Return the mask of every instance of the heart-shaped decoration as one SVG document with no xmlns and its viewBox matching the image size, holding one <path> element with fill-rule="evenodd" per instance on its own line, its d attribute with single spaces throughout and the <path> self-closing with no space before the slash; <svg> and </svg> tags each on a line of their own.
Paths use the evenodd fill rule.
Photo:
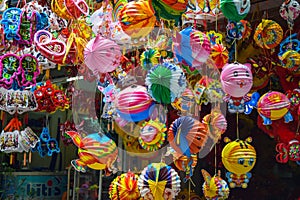
<svg viewBox="0 0 300 200">
<path fill-rule="evenodd" d="M 82 15 L 87 16 L 89 13 L 89 8 L 87 4 L 84 0 L 65 0 L 65 5 L 69 14 L 73 16 L 76 20 L 77 19 Z"/>
<path fill-rule="evenodd" d="M 36 32 L 34 36 L 34 41 L 37 47 L 37 48 L 41 53 L 44 56 L 49 60 L 56 63 L 61 64 L 62 64 L 62 61 L 66 52 L 66 44 L 62 41 L 55 39 L 53 39 L 53 37 L 51 33 L 45 30 L 41 30 L 37 32 Z"/>
</svg>

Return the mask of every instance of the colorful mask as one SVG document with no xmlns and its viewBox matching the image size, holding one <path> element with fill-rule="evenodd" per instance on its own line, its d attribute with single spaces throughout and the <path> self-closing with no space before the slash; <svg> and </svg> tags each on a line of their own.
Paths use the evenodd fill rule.
<svg viewBox="0 0 300 200">
<path fill-rule="evenodd" d="M 7 9 L 3 12 L 2 17 L 1 24 L 3 24 L 4 31 L 5 37 L 8 40 L 14 40 L 12 39 L 18 40 L 20 39 L 20 35 L 18 33 L 19 28 L 20 24 L 20 19 L 22 11 L 22 10 L 18 8 L 13 7 Z"/>
<path fill-rule="evenodd" d="M 298 0 L 285 0 L 281 6 L 279 11 L 280 15 L 283 19 L 287 20 L 287 22 L 290 28 L 292 28 L 294 24 L 294 20 L 299 16 L 300 12 L 300 4 L 296 1 Z"/>
<path fill-rule="evenodd" d="M 38 60 L 33 56 L 29 54 L 23 54 L 23 55 L 20 60 L 20 67 L 21 75 L 22 79 L 17 81 L 19 81 L 19 86 L 24 87 L 26 87 L 37 84 L 36 83 L 36 79 L 40 73 Z"/>
<path fill-rule="evenodd" d="M 11 88 L 14 81 L 20 73 L 20 71 L 18 71 L 18 69 L 20 65 L 20 59 L 17 55 L 13 54 L 6 54 L 2 56 L 0 60 L 0 80 L 1 86 L 7 88 Z"/>
</svg>

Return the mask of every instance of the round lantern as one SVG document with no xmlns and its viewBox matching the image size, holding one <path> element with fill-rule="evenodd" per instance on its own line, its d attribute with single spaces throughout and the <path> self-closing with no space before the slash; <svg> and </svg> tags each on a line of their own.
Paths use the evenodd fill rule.
<svg viewBox="0 0 300 200">
<path fill-rule="evenodd" d="M 151 97 L 148 95 L 147 90 L 145 87 L 138 85 L 133 85 L 131 86 L 126 88 L 120 92 L 117 96 L 115 101 L 115 105 L 117 110 L 117 112 L 120 116 L 122 118 L 128 121 L 132 121 L 134 122 L 141 121 L 148 118 L 152 112 L 154 107 L 154 103 Z"/>
<path fill-rule="evenodd" d="M 251 145 L 248 143 L 252 141 L 251 137 L 246 140 L 240 140 L 238 139 L 234 141 L 231 141 L 223 148 L 222 153 L 222 162 L 227 170 L 229 171 L 227 174 L 228 182 L 230 183 L 230 187 L 234 188 L 235 186 L 239 187 L 246 188 L 248 183 L 251 176 L 250 172 L 254 166 L 256 162 L 256 153 L 255 148 Z"/>
<path fill-rule="evenodd" d="M 235 63 L 231 63 L 233 64 L 226 64 L 223 68 L 221 74 L 221 82 L 223 90 L 229 95 L 233 97 L 242 97 L 246 95 L 250 90 L 252 86 L 253 82 L 253 78 L 251 70 L 251 65 L 247 63 L 245 64 Z"/>
<path fill-rule="evenodd" d="M 132 38 L 138 38 L 147 36 L 154 28 L 154 26 L 156 22 L 156 17 L 154 16 L 154 12 L 150 5 L 148 1 L 132 1 L 128 3 L 120 10 L 119 19 L 121 26 L 124 32 L 130 36 Z"/>
</svg>

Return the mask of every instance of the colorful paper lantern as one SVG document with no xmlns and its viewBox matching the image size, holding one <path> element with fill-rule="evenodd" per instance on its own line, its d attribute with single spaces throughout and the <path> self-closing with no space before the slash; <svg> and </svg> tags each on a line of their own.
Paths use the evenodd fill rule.
<svg viewBox="0 0 300 200">
<path fill-rule="evenodd" d="M 250 143 L 253 139 L 249 138 L 244 141 L 245 140 L 240 140 L 238 139 L 234 141 L 230 141 L 230 139 L 226 138 L 229 143 L 223 148 L 222 153 L 222 162 L 225 167 L 228 171 L 226 174 L 227 180 L 228 178 L 229 186 L 232 188 L 238 187 L 247 188 L 249 181 L 250 177 L 252 176 L 250 172 L 254 166 L 256 162 L 256 153 L 255 149 Z"/>
<path fill-rule="evenodd" d="M 229 188 L 227 182 L 220 177 L 220 174 L 215 174 L 212 178 L 211 176 L 206 170 L 202 169 L 201 171 L 204 179 L 206 181 L 203 183 L 203 187 L 202 187 L 204 195 L 207 200 L 224 200 L 228 198 L 229 196 Z"/>
<path fill-rule="evenodd" d="M 250 0 L 220 0 L 220 8 L 224 16 L 228 19 L 232 21 L 239 21 L 244 18 L 246 17 L 250 10 L 251 5 L 250 4 Z"/>
</svg>

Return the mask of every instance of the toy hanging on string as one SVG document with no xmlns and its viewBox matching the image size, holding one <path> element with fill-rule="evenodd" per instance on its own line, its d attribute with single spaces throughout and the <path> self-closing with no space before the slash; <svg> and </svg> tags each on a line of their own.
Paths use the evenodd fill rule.
<svg viewBox="0 0 300 200">
<path fill-rule="evenodd" d="M 33 92 L 25 90 L 22 91 L 18 90 L 7 90 L 3 88 L 0 88 L 0 110 L 3 110 L 7 112 L 12 115 L 12 114 L 16 113 L 21 114 L 25 112 L 32 111 L 36 110 L 38 106 L 37 102 L 33 93 Z"/>
<path fill-rule="evenodd" d="M 280 44 L 280 50 L 278 54 L 278 56 L 280 60 L 283 67 L 288 69 L 290 72 L 294 73 L 294 74 L 299 72 L 300 68 L 300 58 L 299 60 L 300 52 L 300 42 L 297 37 L 297 33 L 294 33 L 283 40 Z"/>
<path fill-rule="evenodd" d="M 140 133 L 139 139 L 138 139 L 141 146 L 145 149 L 149 151 L 155 151 L 162 147 L 166 139 L 166 135 L 165 131 L 167 130 L 166 125 L 160 122 L 159 119 L 155 119 L 157 120 L 148 120 L 150 121 L 144 123 L 141 128 Z"/>
<path fill-rule="evenodd" d="M 290 102 L 286 95 L 276 91 L 271 91 L 261 96 L 258 92 L 253 93 L 251 97 L 251 100 L 246 103 L 246 108 L 245 112 L 246 114 L 250 114 L 252 112 L 253 108 L 257 108 L 257 110 L 260 115 L 263 119 L 264 120 L 263 124 L 268 125 L 272 124 L 272 120 L 277 120 L 281 118 L 284 118 L 286 124 L 292 121 L 293 121 L 293 117 L 289 111 L 290 107 Z"/>
<path fill-rule="evenodd" d="M 128 199 L 138 199 L 140 198 L 140 194 L 137 183 L 138 181 L 138 175 L 134 174 L 134 173 L 129 171 L 129 172 L 122 174 L 116 177 L 111 183 L 109 189 L 109 196 L 111 200 Z"/>
<path fill-rule="evenodd" d="M 111 76 L 109 74 L 105 74 L 105 75 L 103 78 L 103 80 L 100 79 L 97 84 L 97 87 L 99 90 L 103 95 L 103 101 L 104 105 L 101 117 L 102 118 L 106 119 L 111 120 L 116 116 L 115 99 L 119 91 L 116 87 L 113 81 Z M 101 103 L 102 105 L 102 102 L 100 102 Z"/>
<path fill-rule="evenodd" d="M 300 143 L 298 140 L 294 139 L 287 144 L 283 143 L 278 143 L 276 146 L 276 150 L 278 153 L 276 156 L 276 161 L 280 163 L 286 163 L 289 161 L 293 161 L 300 165 Z"/>
<path fill-rule="evenodd" d="M 92 133 L 85 136 L 81 136 L 78 132 L 72 131 L 68 131 L 67 133 L 72 139 L 74 143 L 78 148 L 78 153 L 79 159 L 73 160 L 72 159 L 71 163 L 74 169 L 80 172 L 86 172 L 86 167 L 88 167 L 97 170 L 101 170 L 105 169 L 107 174 L 109 174 L 115 170 L 113 165 L 116 160 L 118 154 L 118 150 L 116 145 L 114 141 L 109 138 L 102 133 Z"/>
<path fill-rule="evenodd" d="M 234 141 L 232 141 L 228 138 L 224 138 L 225 142 L 230 142 L 223 148 L 222 153 L 222 162 L 227 170 L 226 176 L 228 180 L 230 188 L 240 187 L 245 188 L 247 188 L 249 181 L 249 180 L 252 176 L 251 172 L 250 171 L 254 166 L 256 162 L 256 153 L 255 148 L 249 143 L 253 140 L 251 138 L 247 138 L 244 142 L 244 140 L 240 140 L 238 139 Z"/>
<path fill-rule="evenodd" d="M 40 140 L 35 147 L 31 149 L 33 153 L 34 152 L 37 151 L 41 157 L 45 157 L 46 155 L 48 156 L 52 156 L 54 152 L 55 153 L 59 153 L 60 151 L 60 149 L 58 143 L 56 139 L 51 137 L 49 131 L 50 130 L 46 127 L 43 127 L 43 129 L 40 135 Z"/>
<path fill-rule="evenodd" d="M 290 29 L 293 29 L 294 24 L 294 20 L 299 16 L 300 12 L 300 5 L 297 0 L 285 0 L 280 7 L 280 8 L 279 12 L 281 17 L 285 20 L 286 20 Z"/>
<path fill-rule="evenodd" d="M 221 199 L 224 200 L 228 198 L 229 196 L 229 188 L 227 182 L 221 178 L 221 176 L 220 171 L 212 177 L 211 176 L 206 170 L 202 169 L 201 171 L 205 182 L 204 182 L 202 187 L 204 195 L 207 200 L 217 200 Z"/>
<path fill-rule="evenodd" d="M 160 200 L 169 199 L 173 199 L 177 196 L 180 191 L 180 178 L 175 170 L 173 169 L 169 166 L 164 163 L 152 163 L 145 167 L 141 173 L 141 174 L 138 179 L 138 186 L 141 196 L 145 199 L 151 199 Z"/>
<path fill-rule="evenodd" d="M 237 63 L 227 64 L 223 67 L 221 74 L 221 81 L 222 87 L 225 92 L 227 95 L 224 99 L 228 104 L 228 111 L 231 113 L 243 113 L 245 109 L 244 104 L 244 103 L 250 99 L 247 97 L 247 93 L 249 92 L 251 88 L 253 83 L 253 79 L 251 69 L 251 65 L 247 63 L 246 64 L 242 64 L 235 62 Z"/>
</svg>

